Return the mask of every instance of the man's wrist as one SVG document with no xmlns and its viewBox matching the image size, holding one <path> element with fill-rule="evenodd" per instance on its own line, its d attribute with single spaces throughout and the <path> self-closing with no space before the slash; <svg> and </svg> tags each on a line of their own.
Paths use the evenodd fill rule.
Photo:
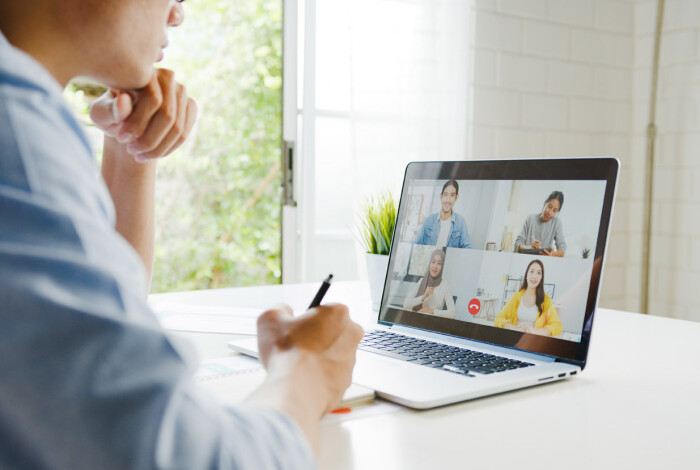
<svg viewBox="0 0 700 470">
<path fill-rule="evenodd" d="M 157 160 L 155 159 L 144 162 L 137 161 L 135 156 L 128 152 L 126 144 L 119 143 L 116 138 L 105 135 L 104 139 L 103 166 L 103 170 L 105 167 L 117 171 L 121 174 L 133 177 L 154 174 Z"/>
<path fill-rule="evenodd" d="M 277 350 L 270 356 L 267 365 L 267 374 L 266 383 L 274 386 L 276 398 L 280 404 L 287 406 L 292 405 L 297 409 L 304 409 L 306 414 L 312 416 L 318 421 L 334 404 L 332 393 L 327 383 L 328 379 L 324 373 L 321 363 L 316 354 L 299 348 L 295 348 L 283 351 Z"/>
<path fill-rule="evenodd" d="M 272 352 L 267 364 L 267 376 L 265 381 L 257 391 L 247 399 L 248 403 L 270 407 L 287 415 L 296 421 L 307 437 L 312 446 L 317 449 L 319 437 L 319 420 L 334 406 L 332 393 L 328 386 L 328 379 L 323 372 L 320 361 L 314 353 L 298 349 Z"/>
</svg>

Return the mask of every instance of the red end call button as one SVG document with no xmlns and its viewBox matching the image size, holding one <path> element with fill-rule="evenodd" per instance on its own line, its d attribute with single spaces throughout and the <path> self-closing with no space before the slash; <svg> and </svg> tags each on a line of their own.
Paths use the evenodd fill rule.
<svg viewBox="0 0 700 470">
<path fill-rule="evenodd" d="M 472 315 L 476 315 L 480 312 L 481 308 L 481 304 L 479 300 L 475 298 L 474 298 L 472 299 L 471 299 L 468 305 L 468 312 Z"/>
</svg>

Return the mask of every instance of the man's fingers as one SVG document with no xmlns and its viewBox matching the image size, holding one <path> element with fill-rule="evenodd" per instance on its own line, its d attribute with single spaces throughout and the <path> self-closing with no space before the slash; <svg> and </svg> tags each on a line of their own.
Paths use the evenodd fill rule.
<svg viewBox="0 0 700 470">
<path fill-rule="evenodd" d="M 112 102 L 112 110 L 113 118 L 115 122 L 120 123 L 129 117 L 133 109 L 133 103 L 132 98 L 130 94 L 125 92 L 118 92 L 118 94 Z"/>
<path fill-rule="evenodd" d="M 289 321 L 292 319 L 292 309 L 288 306 L 283 304 L 279 304 L 274 307 L 267 310 L 260 315 L 257 320 L 257 336 L 260 359 L 266 368 L 272 350 L 276 346 L 286 349 L 285 345 L 279 342 L 286 342 Z"/>
<path fill-rule="evenodd" d="M 128 142 L 140 137 L 144 132 L 148 126 L 152 118 L 160 109 L 163 102 L 163 95 L 158 77 L 161 73 L 157 73 L 152 79 L 147 86 L 142 89 L 135 92 L 136 97 L 131 114 L 124 122 L 117 137 L 119 141 L 123 143 Z"/>
<path fill-rule="evenodd" d="M 97 126 L 110 136 L 115 138 L 121 143 L 126 145 L 126 150 L 140 161 L 166 156 L 182 145 L 192 129 L 196 120 L 197 107 L 194 101 L 188 97 L 184 86 L 176 82 L 174 73 L 166 69 L 157 69 L 150 81 L 142 90 L 126 91 L 112 89 L 96 100 L 91 109 L 91 117 Z"/>
<path fill-rule="evenodd" d="M 121 123 L 131 112 L 131 107 L 132 103 L 131 98 L 128 94 L 114 89 L 110 89 L 101 96 L 95 100 L 90 109 L 90 117 L 94 124 L 104 132 L 111 136 L 115 136 L 119 128 Z"/>
<path fill-rule="evenodd" d="M 159 79 L 163 93 L 163 102 L 160 109 L 155 113 L 143 134 L 129 143 L 127 148 L 130 153 L 137 155 L 137 159 L 144 161 L 149 159 L 162 157 L 171 153 L 183 144 L 193 127 L 196 120 L 197 110 L 196 103 L 188 96 L 184 86 L 174 81 L 174 77 L 171 73 Z"/>
<path fill-rule="evenodd" d="M 131 154 L 151 152 L 158 147 L 166 137 L 177 120 L 180 104 L 177 100 L 176 89 L 178 85 L 175 81 L 173 72 L 167 71 L 170 73 L 160 72 L 156 73 L 157 86 L 160 91 L 161 97 L 161 102 L 159 107 L 149 118 L 149 120 L 136 139 L 132 140 L 129 144 L 128 149 Z"/>
<path fill-rule="evenodd" d="M 284 318 L 290 318 L 293 316 L 293 312 L 289 306 L 285 304 L 278 304 L 263 312 L 258 318 L 258 321 L 262 320 L 269 321 L 276 321 L 280 320 Z"/>
<path fill-rule="evenodd" d="M 106 92 L 94 101 L 90 108 L 90 117 L 93 122 L 96 125 L 101 128 L 114 124 L 115 121 L 112 110 L 112 104 L 114 100 L 110 92 Z"/>
<path fill-rule="evenodd" d="M 163 155 L 168 155 L 181 146 L 190 134 L 196 121 L 198 110 L 197 104 L 193 99 L 188 97 L 185 94 L 186 101 L 186 105 L 182 114 L 182 123 L 178 122 L 177 129 L 173 129 L 172 134 L 177 134 L 174 131 L 179 130 L 177 137 L 172 139 L 172 145 L 168 148 L 164 150 Z"/>
<path fill-rule="evenodd" d="M 182 105 L 178 104 L 178 115 L 174 123 L 171 124 L 168 133 L 163 138 L 159 137 L 153 138 L 150 132 L 150 126 L 146 133 L 136 141 L 130 144 L 129 151 L 140 154 L 140 159 L 145 160 L 155 158 L 159 158 L 168 155 L 181 146 L 189 134 L 193 126 L 196 119 L 196 105 L 193 100 L 185 96 Z M 149 140 L 158 142 L 156 146 L 147 150 L 139 149 L 137 144 L 143 140 L 147 142 Z M 158 116 L 157 114 L 152 125 L 154 127 L 160 125 L 164 121 L 157 122 Z"/>
<path fill-rule="evenodd" d="M 282 322 L 286 320 L 291 320 L 293 317 L 293 312 L 289 306 L 284 304 L 278 304 L 262 313 L 258 318 L 257 323 L 258 330 L 269 329 L 278 330 Z"/>
</svg>

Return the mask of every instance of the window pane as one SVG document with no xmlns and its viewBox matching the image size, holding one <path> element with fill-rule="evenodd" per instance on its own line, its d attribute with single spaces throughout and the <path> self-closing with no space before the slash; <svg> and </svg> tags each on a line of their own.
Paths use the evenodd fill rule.
<svg viewBox="0 0 700 470">
<path fill-rule="evenodd" d="M 316 2 L 316 38 L 316 108 L 323 110 L 343 111 L 347 112 L 349 108 L 351 71 L 350 66 L 350 25 L 348 21 L 349 10 L 347 1 L 341 0 L 325 0 Z"/>
<path fill-rule="evenodd" d="M 280 281 L 280 185 L 282 4 L 280 0 L 201 0 L 184 4 L 186 19 L 182 25 L 169 31 L 171 46 L 162 65 L 176 71 L 176 76 L 187 88 L 189 94 L 197 100 L 200 114 L 198 122 L 188 142 L 178 152 L 160 162 L 157 201 L 156 257 L 152 292 L 175 290 L 275 283 Z"/>
<path fill-rule="evenodd" d="M 351 227 L 348 223 L 349 216 L 353 211 L 352 202 L 354 198 L 355 190 L 353 165 L 350 148 L 350 122 L 344 118 L 338 118 L 318 117 L 316 121 L 315 181 L 316 188 L 315 209 L 316 232 L 333 231 L 337 236 L 340 232 L 344 232 L 346 237 L 351 238 Z"/>
<path fill-rule="evenodd" d="M 321 264 L 333 261 L 338 265 L 354 266 L 356 273 L 351 270 L 337 275 L 337 279 L 352 279 L 363 275 L 363 256 L 356 256 L 357 263 L 342 259 L 350 252 L 360 254 L 352 233 L 355 225 L 355 211 L 365 199 L 384 190 L 390 190 L 398 197 L 405 166 L 410 161 L 466 158 L 468 108 L 469 34 L 469 3 L 458 0 L 316 0 L 315 34 L 308 35 L 311 40 L 301 44 L 307 59 L 315 54 L 315 76 L 307 78 L 316 94 L 315 109 L 303 109 L 309 125 L 314 127 L 314 142 L 301 148 L 303 161 L 313 159 L 312 170 L 305 174 L 305 186 L 314 196 L 314 206 L 299 205 L 299 211 L 306 212 L 301 219 L 310 221 L 300 233 L 304 252 L 299 261 L 308 264 L 308 269 L 302 269 L 304 280 L 316 280 L 325 274 Z"/>
</svg>

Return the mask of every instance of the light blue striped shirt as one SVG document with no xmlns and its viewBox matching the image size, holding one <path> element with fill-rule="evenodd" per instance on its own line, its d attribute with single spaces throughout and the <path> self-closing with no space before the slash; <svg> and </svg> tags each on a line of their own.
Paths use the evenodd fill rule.
<svg viewBox="0 0 700 470">
<path fill-rule="evenodd" d="M 146 283 L 145 270 L 136 252 L 114 229 L 115 211 L 104 182 L 100 179 L 90 145 L 80 124 L 63 100 L 61 86 L 37 61 L 15 48 L 0 33 L 0 468 L 118 469 L 312 468 L 316 465 L 305 436 L 287 415 L 261 407 L 220 408 L 191 378 L 196 364 L 189 349 L 166 335 L 143 299 Z"/>
</svg>

